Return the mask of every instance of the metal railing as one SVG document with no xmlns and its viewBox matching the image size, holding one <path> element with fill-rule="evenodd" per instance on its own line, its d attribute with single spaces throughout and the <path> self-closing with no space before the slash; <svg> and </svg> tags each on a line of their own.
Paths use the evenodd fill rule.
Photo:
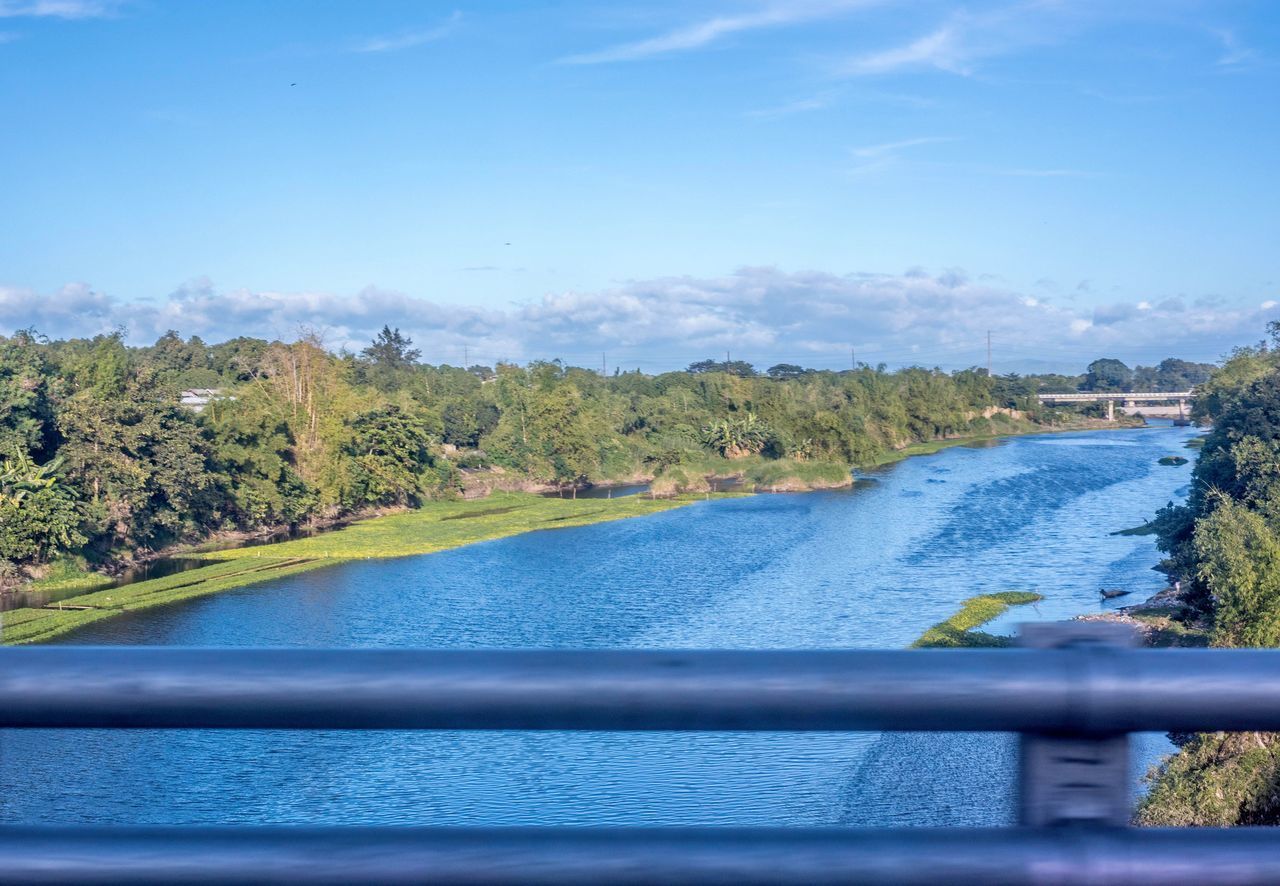
<svg viewBox="0 0 1280 886">
<path fill-rule="evenodd" d="M 45 647 L 0 649 L 0 728 L 423 729 L 475 730 L 1010 731 L 1021 733 L 1020 827 L 1004 829 L 454 828 L 72 828 L 0 826 L 0 883 L 693 883 L 1280 883 L 1280 830 L 1130 829 L 1127 733 L 1138 731 L 1280 730 L 1280 651 L 1133 649 L 1107 624 L 1030 625 L 1020 649 L 891 651 L 541 651 L 297 650 Z"/>
</svg>

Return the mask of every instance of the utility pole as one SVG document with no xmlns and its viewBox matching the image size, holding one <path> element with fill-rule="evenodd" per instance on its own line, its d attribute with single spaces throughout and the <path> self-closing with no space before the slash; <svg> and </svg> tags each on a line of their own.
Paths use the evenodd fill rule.
<svg viewBox="0 0 1280 886">
<path fill-rule="evenodd" d="M 851 368 L 853 371 L 857 371 L 856 353 L 856 349 L 851 348 Z"/>
<path fill-rule="evenodd" d="M 607 365 L 606 352 L 602 352 L 602 369 L 601 371 L 602 377 L 607 376 Z"/>
<path fill-rule="evenodd" d="M 463 367 L 464 369 L 469 368 L 469 350 L 467 345 L 464 345 L 464 358 Z"/>
<path fill-rule="evenodd" d="M 729 365 L 731 362 L 731 356 L 729 351 L 727 349 L 726 353 L 725 370 L 727 373 L 729 370 Z"/>
<path fill-rule="evenodd" d="M 987 371 L 988 377 L 991 377 L 991 331 L 987 330 Z"/>
</svg>

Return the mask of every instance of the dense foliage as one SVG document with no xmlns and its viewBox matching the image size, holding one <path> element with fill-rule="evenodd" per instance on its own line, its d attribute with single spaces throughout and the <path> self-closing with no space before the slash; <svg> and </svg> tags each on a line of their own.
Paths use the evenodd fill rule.
<svg viewBox="0 0 1280 886">
<path fill-rule="evenodd" d="M 1153 522 L 1162 549 L 1170 555 L 1163 565 L 1187 589 L 1188 617 L 1204 622 L 1212 645 L 1226 647 L 1280 647 L 1280 349 L 1280 326 L 1272 324 L 1272 343 L 1238 350 L 1228 362 L 1199 388 L 1194 405 L 1194 416 L 1213 427 L 1201 447 L 1187 504 L 1163 507 Z M 1220 733 L 1189 737 L 1160 774 L 1139 814 L 1142 821 L 1153 824 L 1186 825 L 1280 824 L 1280 740 L 1272 734 L 1231 735 Z"/>
<path fill-rule="evenodd" d="M 290 343 L 241 338 L 213 345 L 169 331 L 150 347 L 128 347 L 120 334 L 53 342 L 27 330 L 0 341 L 0 560 L 29 569 L 68 552 L 100 564 L 226 530 L 249 531 L 321 520 L 380 507 L 406 506 L 494 487 L 565 488 L 611 480 L 655 477 L 662 492 L 703 489 L 708 474 L 737 472 L 766 488 L 848 482 L 848 466 L 875 462 L 901 447 L 960 435 L 1008 432 L 1048 419 L 1034 395 L 1064 384 L 1082 387 L 1088 377 L 990 377 L 982 370 L 860 368 L 836 373 L 781 363 L 760 374 L 747 362 L 700 361 L 681 371 L 655 375 L 617 372 L 611 377 L 556 361 L 465 367 L 423 364 L 409 337 L 388 326 L 360 354 L 330 352 L 313 336 Z"/>
</svg>

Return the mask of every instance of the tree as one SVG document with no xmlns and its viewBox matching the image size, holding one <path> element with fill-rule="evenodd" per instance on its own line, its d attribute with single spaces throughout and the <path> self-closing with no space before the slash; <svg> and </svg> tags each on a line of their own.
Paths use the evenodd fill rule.
<svg viewBox="0 0 1280 886">
<path fill-rule="evenodd" d="M 1084 382 L 1080 389 L 1087 391 L 1110 392 L 1118 392 L 1128 390 L 1133 382 L 1133 373 L 1128 366 L 1119 360 L 1112 358 L 1101 358 L 1089 364 Z"/>
<path fill-rule="evenodd" d="M 766 370 L 766 374 L 771 378 L 777 380 L 801 378 L 808 371 L 799 365 L 782 363 L 770 367 Z"/>
<path fill-rule="evenodd" d="M 394 392 L 402 388 L 420 356 L 420 351 L 412 347 L 412 340 L 400 332 L 399 328 L 393 329 L 385 325 L 369 347 L 365 348 L 360 355 L 358 380 L 366 380 L 382 391 Z"/>
<path fill-rule="evenodd" d="M 391 504 L 406 505 L 418 503 L 425 492 L 439 486 L 442 478 L 437 475 L 427 476 L 434 463 L 431 453 L 431 438 L 423 423 L 397 406 L 386 406 L 359 414 L 347 423 L 348 436 L 341 450 L 348 457 L 346 473 L 348 481 L 341 501 L 348 507 Z"/>
<path fill-rule="evenodd" d="M 58 442 L 53 419 L 54 402 L 57 384 L 53 370 L 46 357 L 47 341 L 32 330 L 23 330 L 8 339 L 0 338 L 0 452 L 9 452 L 18 449 L 41 456 L 51 455 Z"/>
<path fill-rule="evenodd" d="M 740 360 L 732 361 L 717 361 L 708 359 L 691 363 L 685 371 L 692 374 L 698 374 L 714 372 L 720 372 L 745 378 L 753 378 L 756 374 L 754 367 L 749 362 Z"/>
<path fill-rule="evenodd" d="M 1186 390 L 1197 387 L 1207 381 L 1217 369 L 1217 365 L 1210 363 L 1195 363 L 1174 358 L 1169 358 L 1162 361 L 1157 368 L 1160 384 L 1167 386 L 1165 390 Z"/>
<path fill-rule="evenodd" d="M 79 530 L 81 515 L 76 505 L 73 492 L 62 484 L 58 476 L 61 459 L 37 466 L 23 450 L 17 449 L 12 456 L 0 463 L 0 559 L 16 562 L 43 562 L 56 553 L 72 550 L 85 543 L 86 538 Z"/>
<path fill-rule="evenodd" d="M 369 346 L 362 352 L 361 356 L 380 368 L 390 370 L 400 370 L 411 366 L 416 363 L 420 356 L 420 351 L 412 348 L 412 339 L 402 334 L 398 327 L 394 330 L 385 325 Z"/>
<path fill-rule="evenodd" d="M 1261 515 L 1223 496 L 1213 512 L 1195 528 L 1195 549 L 1200 561 L 1199 574 L 1216 602 L 1212 639 L 1215 646 L 1270 647 L 1280 645 L 1280 539 Z"/>
<path fill-rule="evenodd" d="M 168 393 L 139 380 L 130 383 L 118 395 L 102 399 L 93 388 L 80 392 L 68 400 L 58 414 L 59 427 L 66 441 L 58 453 L 65 458 L 67 480 L 77 488 L 86 501 L 92 529 L 106 549 L 119 545 L 147 547 L 184 537 L 212 520 L 212 503 L 207 496 L 215 480 L 209 468 L 209 448 L 191 413 L 177 405 Z"/>
<path fill-rule="evenodd" d="M 264 405 L 261 398 L 240 398 L 226 403 L 224 408 L 207 413 L 204 419 L 212 450 L 212 469 L 215 473 L 218 497 L 226 505 L 226 516 L 240 529 L 253 529 L 280 524 L 296 524 L 311 516 L 320 501 L 318 491 L 304 480 L 294 465 L 293 440 L 287 420 Z"/>
</svg>

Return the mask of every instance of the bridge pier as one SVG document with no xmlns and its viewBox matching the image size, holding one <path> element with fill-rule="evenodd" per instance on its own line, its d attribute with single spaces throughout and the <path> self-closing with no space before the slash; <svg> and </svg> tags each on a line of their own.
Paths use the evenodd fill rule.
<svg viewBox="0 0 1280 886">
<path fill-rule="evenodd" d="M 1106 401 L 1107 411 L 1107 421 L 1115 421 L 1114 407 L 1115 409 L 1115 401 L 1110 399 Z"/>
</svg>

